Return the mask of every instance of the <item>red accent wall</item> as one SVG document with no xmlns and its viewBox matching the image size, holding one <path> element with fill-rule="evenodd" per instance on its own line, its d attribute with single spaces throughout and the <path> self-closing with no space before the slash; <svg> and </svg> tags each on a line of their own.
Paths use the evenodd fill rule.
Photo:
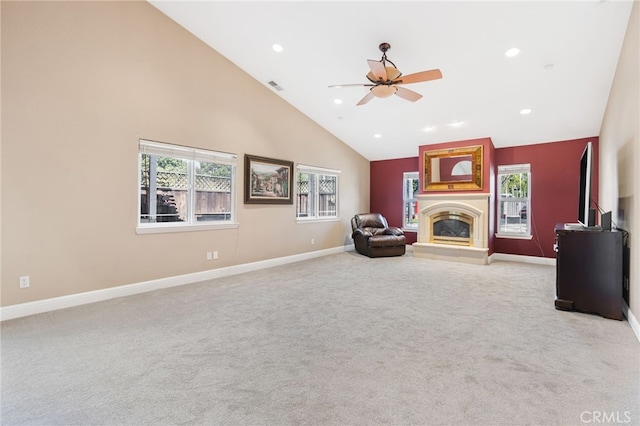
<svg viewBox="0 0 640 426">
<path fill-rule="evenodd" d="M 495 252 L 500 253 L 556 258 L 552 247 L 555 241 L 554 227 L 558 223 L 576 223 L 578 206 L 579 191 L 580 159 L 587 142 L 593 142 L 593 152 L 592 197 L 597 203 L 599 168 L 598 164 L 599 142 L 598 137 L 496 149 L 496 166 L 528 163 L 531 167 L 531 221 L 533 240 L 521 240 L 501 238 L 495 238 Z"/>
<path fill-rule="evenodd" d="M 545 143 L 533 145 L 494 149 L 492 142 L 489 138 L 430 145 L 420 148 L 420 156 L 414 157 L 370 162 L 370 212 L 381 212 L 387 219 L 390 225 L 400 227 L 402 223 L 402 195 L 403 173 L 419 171 L 420 179 L 423 179 L 420 162 L 424 150 L 431 150 L 478 145 L 482 140 L 484 161 L 483 191 L 492 193 L 490 199 L 489 238 L 489 254 L 500 253 L 555 258 L 553 247 L 555 240 L 554 228 L 556 223 L 577 223 L 577 208 L 579 192 L 579 162 L 584 148 L 590 140 L 593 144 L 593 168 L 592 197 L 597 203 L 599 167 L 599 141 L 597 137 Z M 532 229 L 534 238 L 530 240 L 495 238 L 497 222 L 495 199 L 497 171 L 497 165 L 520 164 L 527 163 L 531 165 L 531 187 L 532 191 L 531 208 Z M 406 232 L 408 245 L 416 242 L 417 234 L 413 232 Z"/>
<path fill-rule="evenodd" d="M 380 212 L 387 220 L 390 226 L 402 227 L 403 219 L 403 172 L 414 172 L 418 171 L 418 158 L 415 157 L 390 160 L 374 161 L 370 162 L 370 212 Z M 405 234 L 407 240 L 407 244 L 414 244 L 417 240 L 417 232 L 406 231 Z"/>
</svg>

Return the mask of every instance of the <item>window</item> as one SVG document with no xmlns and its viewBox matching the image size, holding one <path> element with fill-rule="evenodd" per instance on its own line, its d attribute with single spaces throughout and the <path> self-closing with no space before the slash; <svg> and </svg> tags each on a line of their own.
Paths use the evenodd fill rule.
<svg viewBox="0 0 640 426">
<path fill-rule="evenodd" d="M 139 147 L 139 200 L 138 233 L 188 230 L 235 225 L 235 179 L 236 155 L 141 140 Z"/>
<path fill-rule="evenodd" d="M 403 229 L 412 230 L 418 230 L 418 205 L 416 197 L 419 187 L 419 181 L 418 172 L 405 172 L 403 175 L 403 222 Z"/>
<path fill-rule="evenodd" d="M 498 183 L 499 187 L 498 206 L 499 221 L 498 230 L 498 236 L 519 238 L 531 238 L 531 220 L 530 197 L 531 193 L 530 180 L 530 164 L 521 164 L 519 165 L 512 165 L 498 166 Z"/>
<path fill-rule="evenodd" d="M 332 219 L 338 217 L 338 177 L 341 171 L 320 168 L 302 165 L 298 165 L 296 173 L 296 185 L 297 189 L 296 208 L 296 216 L 299 220 L 312 219 Z"/>
</svg>

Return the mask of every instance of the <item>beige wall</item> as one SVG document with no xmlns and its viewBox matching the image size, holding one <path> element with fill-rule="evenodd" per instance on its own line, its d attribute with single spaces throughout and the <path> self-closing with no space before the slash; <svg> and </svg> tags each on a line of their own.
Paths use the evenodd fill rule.
<svg viewBox="0 0 640 426">
<path fill-rule="evenodd" d="M 630 308 L 636 319 L 640 321 L 640 166 L 640 83 L 640 3 L 634 2 L 629 22 L 604 118 L 600 135 L 600 163 L 599 198 L 604 211 L 612 211 L 613 220 L 622 228 L 630 231 Z"/>
<path fill-rule="evenodd" d="M 2 213 L 2 302 L 2 306 L 10 305 L 341 246 L 348 242 L 350 216 L 369 207 L 369 162 L 246 74 L 145 2 L 1 2 L 2 11 Z M 237 193 L 238 229 L 146 235 L 137 235 L 137 155 L 139 138 L 236 153 L 239 159 L 238 178 L 242 185 L 244 153 L 266 156 L 343 171 L 340 177 L 340 222 L 296 224 L 295 206 L 244 206 L 242 190 Z M 29 274 L 32 283 L 29 289 L 19 289 L 18 278 Z M 205 252 L 218 250 L 220 260 L 207 262 Z"/>
</svg>

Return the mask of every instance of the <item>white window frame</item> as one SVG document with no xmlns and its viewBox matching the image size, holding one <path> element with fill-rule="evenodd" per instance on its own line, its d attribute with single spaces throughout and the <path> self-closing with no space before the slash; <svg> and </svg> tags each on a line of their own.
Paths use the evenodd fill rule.
<svg viewBox="0 0 640 426">
<path fill-rule="evenodd" d="M 192 231 L 237 228 L 236 196 L 237 186 L 236 176 L 237 162 L 237 156 L 233 154 L 200 149 L 141 139 L 139 143 L 137 180 L 138 188 L 136 192 L 138 201 L 136 234 L 142 234 Z M 143 154 L 170 157 L 187 161 L 188 216 L 186 222 L 141 222 L 141 186 L 142 166 L 141 162 Z M 231 165 L 231 195 L 230 216 L 229 220 L 197 222 L 195 215 L 195 164 L 199 161 Z"/>
<path fill-rule="evenodd" d="M 334 221 L 339 220 L 339 192 L 340 181 L 339 177 L 342 171 L 338 170 L 300 164 L 296 165 L 295 187 L 296 199 L 296 219 L 298 223 L 303 223 L 327 221 Z M 298 184 L 298 173 L 304 173 L 310 175 L 314 180 L 313 188 L 319 188 L 319 176 L 333 176 L 336 180 L 336 191 L 335 195 L 336 201 L 336 214 L 331 216 L 319 216 L 318 213 L 319 199 L 320 195 L 318 191 L 314 190 L 310 187 L 310 196 L 313 196 L 313 203 L 314 209 L 313 214 L 303 217 L 298 216 L 299 207 Z"/>
<path fill-rule="evenodd" d="M 531 169 L 530 164 L 515 164 L 513 165 L 503 165 L 497 167 L 497 221 L 498 219 L 496 237 L 500 238 L 523 239 L 532 239 L 532 223 L 531 219 L 532 215 L 531 202 L 532 187 L 531 178 Z M 502 201 L 521 203 L 518 211 L 520 211 L 523 203 L 526 207 L 526 232 L 510 232 L 501 230 Z M 501 175 L 527 174 L 527 196 L 523 197 L 507 197 L 506 194 L 502 194 L 501 181 Z"/>
<path fill-rule="evenodd" d="M 409 224 L 405 221 L 407 220 L 406 213 L 410 207 L 410 203 L 414 203 L 417 205 L 418 200 L 414 195 L 412 190 L 413 188 L 412 186 L 411 191 L 408 190 L 408 186 L 409 182 L 415 180 L 415 179 L 419 180 L 419 172 L 415 171 L 416 172 L 403 172 L 403 212 L 402 210 L 403 223 L 402 230 L 418 232 L 418 223 L 413 224 Z"/>
</svg>

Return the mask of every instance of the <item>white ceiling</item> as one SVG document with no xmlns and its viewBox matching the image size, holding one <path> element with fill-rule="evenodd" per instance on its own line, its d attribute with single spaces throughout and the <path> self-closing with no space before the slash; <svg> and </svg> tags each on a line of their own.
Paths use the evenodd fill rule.
<svg viewBox="0 0 640 426">
<path fill-rule="evenodd" d="M 369 160 L 377 160 L 418 156 L 418 146 L 473 138 L 490 137 L 497 148 L 557 141 L 598 135 L 632 5 L 632 1 L 412 1 L 408 2 L 392 1 L 170 1 L 148 0 L 157 8 Z M 386 56 L 405 74 L 437 68 L 442 71 L 443 79 L 403 86 L 424 95 L 415 104 L 395 96 L 384 99 L 376 98 L 362 107 L 355 104 L 369 92 L 367 87 L 329 88 L 333 84 L 366 83 L 367 59 L 379 60 L 382 54 L 377 47 L 382 41 L 392 44 Z M 513 58 L 505 57 L 505 51 L 513 47 L 520 48 L 520 54 Z M 284 51 L 278 54 L 271 49 L 274 43 L 282 44 Z M 267 84 L 273 80 L 285 90 L 277 91 Z M 524 107 L 533 110 L 528 116 L 519 114 Z M 450 124 L 455 121 L 463 121 L 457 128 Z M 342 99 L 342 104 L 333 103 L 336 98 Z"/>
</svg>

